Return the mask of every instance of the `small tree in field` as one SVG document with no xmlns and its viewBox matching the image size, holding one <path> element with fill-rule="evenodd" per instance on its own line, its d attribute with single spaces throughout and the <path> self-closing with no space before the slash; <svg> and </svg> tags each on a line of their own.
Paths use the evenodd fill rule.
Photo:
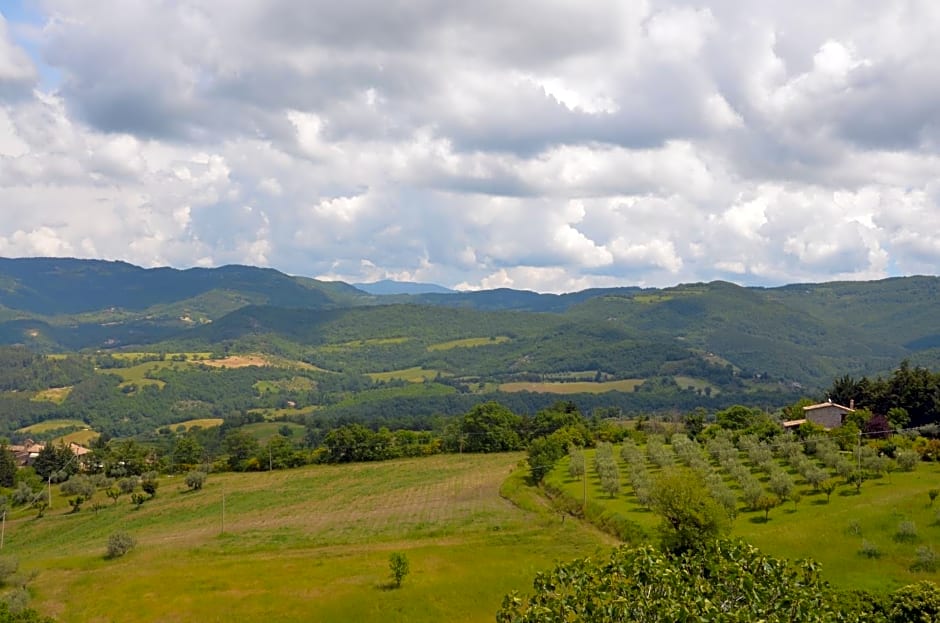
<svg viewBox="0 0 940 623">
<path fill-rule="evenodd" d="M 124 531 L 112 533 L 108 538 L 107 551 L 106 557 L 110 559 L 121 557 L 130 551 L 136 546 L 136 540 Z"/>
<path fill-rule="evenodd" d="M 207 477 L 206 472 L 197 471 L 191 471 L 186 475 L 185 482 L 189 489 L 195 491 L 202 489 Z"/>
<path fill-rule="evenodd" d="M 410 569 L 409 561 L 404 553 L 398 552 L 393 552 L 389 558 L 389 567 L 391 576 L 393 583 L 396 588 L 400 587 L 405 576 L 409 573 Z"/>
<path fill-rule="evenodd" d="M 141 486 L 142 490 L 152 498 L 155 497 L 159 484 L 156 472 L 149 472 L 142 477 Z"/>
<path fill-rule="evenodd" d="M 570 477 L 580 479 L 584 477 L 586 468 L 585 456 L 583 450 L 575 446 L 571 446 L 569 450 L 569 459 L 570 457 L 568 473 Z"/>
<path fill-rule="evenodd" d="M 929 505 L 933 507 L 935 500 L 940 494 L 940 489 L 933 488 L 928 491 L 928 496 L 930 501 Z"/>
<path fill-rule="evenodd" d="M 775 495 L 769 494 L 771 495 L 763 495 L 755 502 L 755 510 L 763 511 L 765 514 L 764 522 L 769 521 L 769 512 L 774 508 L 780 504 L 780 498 Z"/>
<path fill-rule="evenodd" d="M 829 478 L 820 483 L 820 489 L 826 494 L 827 498 L 827 503 L 831 500 L 831 495 L 836 489 L 838 484 L 836 479 Z"/>
</svg>

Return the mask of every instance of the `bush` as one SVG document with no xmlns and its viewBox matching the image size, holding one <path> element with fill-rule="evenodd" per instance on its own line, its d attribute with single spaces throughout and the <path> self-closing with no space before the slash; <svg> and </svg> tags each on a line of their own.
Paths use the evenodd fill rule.
<svg viewBox="0 0 940 623">
<path fill-rule="evenodd" d="M 931 582 L 923 581 L 916 584 L 906 586 L 894 592 L 891 596 L 890 604 L 886 612 L 888 621 L 892 623 L 907 623 L 913 621 L 935 621 L 940 614 L 940 590 Z"/>
<path fill-rule="evenodd" d="M 870 559 L 878 559 L 881 555 L 881 551 L 875 544 L 863 538 L 858 554 Z"/>
<path fill-rule="evenodd" d="M 899 523 L 894 538 L 897 542 L 912 542 L 916 540 L 918 535 L 915 523 L 912 521 L 906 520 Z"/>
<path fill-rule="evenodd" d="M 113 533 L 109 536 L 107 546 L 107 558 L 112 559 L 120 557 L 131 551 L 135 547 L 136 543 L 135 539 L 126 532 L 121 531 Z"/>
<path fill-rule="evenodd" d="M 938 556 L 935 550 L 931 546 L 924 545 L 917 548 L 915 556 L 915 560 L 911 567 L 912 571 L 935 572 L 938 568 Z"/>
<path fill-rule="evenodd" d="M 904 471 L 914 471 L 920 459 L 919 454 L 913 450 L 902 450 L 897 453 L 896 459 L 899 468 Z"/>
<path fill-rule="evenodd" d="M 204 472 L 198 471 L 190 471 L 185 478 L 185 483 L 190 490 L 201 490 L 208 475 Z"/>
</svg>

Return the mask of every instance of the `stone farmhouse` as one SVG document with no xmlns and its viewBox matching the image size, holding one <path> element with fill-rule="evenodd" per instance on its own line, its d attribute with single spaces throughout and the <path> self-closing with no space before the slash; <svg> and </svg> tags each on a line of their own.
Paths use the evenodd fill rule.
<svg viewBox="0 0 940 623">
<path fill-rule="evenodd" d="M 854 399 L 848 407 L 835 403 L 831 399 L 826 402 L 803 407 L 803 419 L 786 421 L 783 423 L 785 428 L 794 428 L 807 421 L 819 425 L 828 430 L 842 425 L 847 415 L 854 412 Z"/>
</svg>

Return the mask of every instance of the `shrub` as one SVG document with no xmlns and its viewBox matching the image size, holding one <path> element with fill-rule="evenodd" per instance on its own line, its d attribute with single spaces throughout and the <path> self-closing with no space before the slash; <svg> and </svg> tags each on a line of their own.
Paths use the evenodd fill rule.
<svg viewBox="0 0 940 623">
<path fill-rule="evenodd" d="M 899 542 L 911 542 L 917 540 L 917 531 L 915 523 L 909 520 L 906 520 L 899 523 L 895 534 L 894 539 Z"/>
<path fill-rule="evenodd" d="M 198 471 L 190 471 L 185 478 L 185 483 L 190 490 L 201 490 L 208 475 L 204 472 Z"/>
<path fill-rule="evenodd" d="M 848 534 L 855 536 L 861 536 L 861 527 L 859 521 L 856 519 L 852 519 L 849 523 L 847 529 Z"/>
<path fill-rule="evenodd" d="M 107 548 L 107 558 L 112 559 L 120 557 L 131 551 L 135 547 L 136 543 L 135 539 L 126 532 L 120 531 L 111 534 L 108 539 Z"/>
<path fill-rule="evenodd" d="M 887 620 L 891 623 L 907 623 L 913 621 L 934 621 L 940 613 L 940 590 L 931 582 L 923 581 L 902 588 L 896 591 L 891 595 L 890 604 L 887 610 Z"/>
<path fill-rule="evenodd" d="M 141 485 L 143 491 L 152 498 L 155 497 L 159 484 L 156 478 L 143 478 Z"/>
<path fill-rule="evenodd" d="M 904 471 L 914 471 L 921 456 L 915 450 L 902 450 L 897 453 L 896 459 L 899 468 Z"/>
<path fill-rule="evenodd" d="M 910 569 L 914 571 L 919 571 L 932 573 L 938 569 L 938 555 L 932 547 L 925 545 L 918 547 L 915 556 L 915 560 Z"/>
<path fill-rule="evenodd" d="M 878 559 L 881 555 L 881 551 L 875 544 L 863 538 L 859 551 L 858 550 L 859 555 L 872 559 Z"/>
</svg>

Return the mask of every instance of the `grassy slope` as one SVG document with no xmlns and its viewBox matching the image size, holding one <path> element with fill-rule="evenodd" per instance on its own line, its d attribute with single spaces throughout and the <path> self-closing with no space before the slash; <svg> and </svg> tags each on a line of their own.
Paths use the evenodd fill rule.
<svg viewBox="0 0 940 623">
<path fill-rule="evenodd" d="M 5 552 L 19 557 L 25 567 L 40 572 L 33 582 L 34 606 L 65 621 L 221 621 L 244 620 L 314 621 L 491 621 L 505 592 L 529 589 L 534 573 L 560 560 L 589 554 L 611 541 L 575 521 L 561 522 L 529 496 L 525 511 L 499 496 L 500 486 L 523 455 L 509 455 L 443 456 L 383 463 L 314 467 L 273 473 L 213 475 L 202 492 L 184 493 L 180 477 L 163 479 L 157 497 L 135 512 L 125 497 L 115 507 L 99 492 L 98 497 L 107 506 L 96 516 L 88 506 L 77 515 L 67 515 L 65 500 L 55 496 L 52 509 L 42 520 L 33 520 L 29 511 L 18 511 L 7 524 Z M 108 533 L 124 528 L 139 540 L 138 547 L 124 558 L 108 562 L 102 558 Z M 412 570 L 400 590 L 387 590 L 388 556 L 391 551 L 405 552 Z M 222 490 L 226 499 L 225 535 L 220 535 Z M 502 486 L 524 495 L 517 476 Z"/>
<path fill-rule="evenodd" d="M 936 520 L 940 504 L 928 508 L 927 490 L 940 487 L 940 463 L 922 463 L 913 473 L 893 473 L 889 477 L 865 482 L 860 495 L 856 495 L 854 487 L 840 486 L 827 505 L 824 493 L 815 493 L 797 476 L 797 487 L 804 496 L 795 510 L 791 501 L 771 511 L 769 521 L 765 524 L 763 513 L 741 509 L 733 525 L 732 536 L 741 537 L 770 554 L 794 559 L 811 558 L 823 564 L 823 577 L 839 588 L 857 588 L 885 592 L 922 579 L 940 580 L 940 573 L 931 574 L 917 573 L 908 570 L 918 546 L 927 545 L 940 552 L 940 523 Z M 587 461 L 589 468 L 587 494 L 589 499 L 634 522 L 653 539 L 658 523 L 657 516 L 637 503 L 628 482 L 625 465 L 620 461 L 622 488 L 620 495 L 612 499 L 601 491 L 599 481 L 593 470 L 593 452 L 588 452 Z M 580 500 L 583 494 L 581 481 L 568 478 L 566 457 L 548 476 L 548 481 L 561 486 L 572 498 Z M 920 537 L 915 543 L 898 543 L 892 539 L 899 523 L 905 520 L 914 520 Z M 863 538 L 875 543 L 884 555 L 878 559 L 865 558 L 857 554 Z M 849 528 L 857 520 L 861 534 L 854 534 Z M 655 476 L 659 469 L 650 467 L 650 474 Z"/>
</svg>

